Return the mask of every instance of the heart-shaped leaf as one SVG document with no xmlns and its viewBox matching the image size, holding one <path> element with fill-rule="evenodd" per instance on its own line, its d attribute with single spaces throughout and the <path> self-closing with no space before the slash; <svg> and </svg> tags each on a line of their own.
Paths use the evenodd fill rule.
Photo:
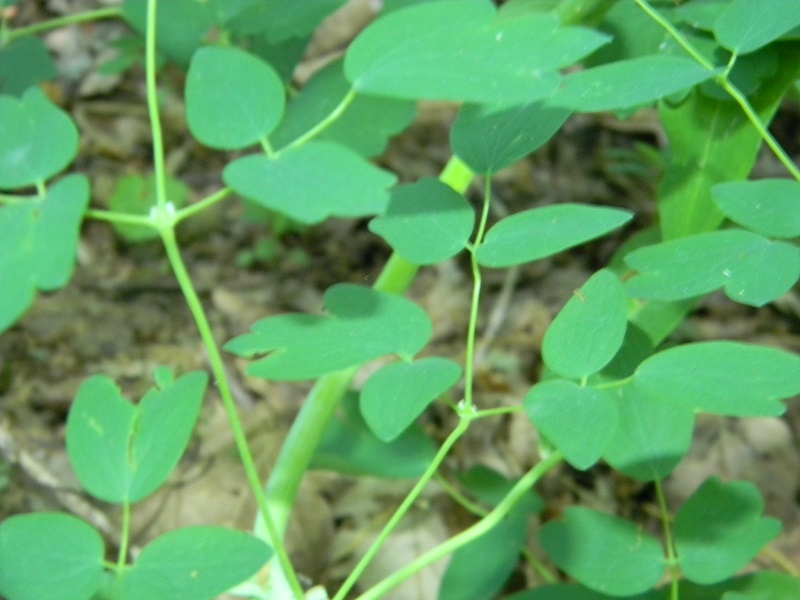
<svg viewBox="0 0 800 600">
<path fill-rule="evenodd" d="M 437 179 L 425 178 L 413 183 L 392 189 L 389 205 L 385 213 L 370 222 L 369 229 L 382 236 L 398 254 L 413 264 L 422 265 L 435 264 L 453 256 L 465 248 L 474 227 L 475 216 L 472 208 L 463 196 Z"/>
<path fill-rule="evenodd" d="M 151 389 L 137 406 L 126 400 L 112 380 L 104 376 L 95 376 L 84 381 L 77 394 L 70 411 L 67 423 L 67 448 L 71 462 L 81 484 L 89 493 L 106 502 L 117 503 L 138 501 L 155 491 L 167 478 L 178 462 L 187 445 L 198 416 L 207 382 L 207 375 L 196 370 L 181 377 L 162 389 Z"/>
<path fill-rule="evenodd" d="M 459 365 L 447 359 L 435 357 L 429 357 L 411 363 L 401 362 L 393 363 L 382 368 L 371 376 L 363 386 L 360 399 L 361 412 L 367 424 L 378 439 L 385 442 L 389 442 L 395 439 L 412 424 L 432 401 L 455 384 L 461 376 L 462 371 Z"/>
<path fill-rule="evenodd" d="M 624 339 L 627 326 L 627 301 L 624 289 L 616 275 L 608 270 L 604 269 L 594 274 L 570 299 L 548 328 L 543 340 L 542 353 L 545 364 L 559 375 L 569 378 L 581 378 L 598 372 L 609 363 L 620 348 Z"/>
<path fill-rule="evenodd" d="M 236 48 L 214 46 L 202 48 L 194 54 L 188 71 L 186 85 L 186 115 L 190 131 L 197 140 L 210 147 L 226 150 L 245 148 L 265 138 L 275 127 L 283 116 L 285 93 L 281 79 L 271 66 L 255 56 Z"/>
<path fill-rule="evenodd" d="M 607 36 L 588 29 L 560 28 L 556 17 L 541 12 L 512 19 L 495 18 L 496 11 L 490 3 L 470 0 L 445 0 L 420 4 L 395 11 L 375 21 L 354 40 L 345 57 L 345 74 L 357 90 L 364 93 L 411 99 L 421 98 L 481 102 L 526 102 L 549 95 L 556 89 L 560 78 L 556 70 L 574 62 L 608 41 Z"/>
<path fill-rule="evenodd" d="M 765 236 L 777 238 L 791 238 L 800 237 L 800 211 L 796 210 L 800 199 L 800 182 L 787 179 L 764 179 L 753 181 L 720 183 L 712 188 L 713 200 L 727 217 L 739 224 Z"/>
<path fill-rule="evenodd" d="M 781 241 L 772 241 L 752 232 L 732 229 L 698 234 L 635 250 L 626 256 L 625 262 L 639 272 L 625 283 L 629 294 L 643 299 L 678 300 L 703 295 L 723 286 L 727 296 L 737 302 L 753 306 L 762 306 L 788 291 L 800 277 L 800 254 L 795 246 Z"/>
<path fill-rule="evenodd" d="M 92 598 L 101 585 L 104 567 L 104 545 L 100 534 L 85 522 L 71 515 L 60 513 L 33 513 L 9 516 L 0 523 L 0 595 L 11 600 L 40 600 L 44 598 L 55 600 L 86 600 Z"/>
<path fill-rule="evenodd" d="M 656 354 L 644 361 L 634 373 L 633 386 L 653 397 L 691 410 L 730 416 L 778 416 L 786 410 L 781 400 L 800 393 L 800 357 L 772 348 L 725 341 L 688 344 L 674 347 Z"/>
<path fill-rule="evenodd" d="M 588 469 L 599 460 L 616 429 L 618 418 L 616 408 L 612 400 L 606 395 L 590 387 L 582 387 L 570 381 L 562 380 L 547 380 L 534 386 L 525 397 L 526 412 L 537 429 L 555 446 L 562 451 L 567 461 L 576 468 L 582 470 Z"/>
<path fill-rule="evenodd" d="M 432 331 L 430 320 L 423 310 L 407 299 L 353 284 L 338 284 L 325 291 L 324 304 L 329 316 L 299 314 L 281 315 L 260 320 L 252 326 L 252 332 L 236 337 L 225 345 L 226 350 L 242 356 L 270 353 L 267 357 L 252 363 L 247 370 L 250 375 L 277 380 L 296 380 L 311 379 L 321 375 L 361 364 L 385 355 L 396 354 L 410 358 L 428 342 Z"/>
<path fill-rule="evenodd" d="M 675 519 L 676 550 L 679 557 L 681 570 L 687 579 L 704 584 L 716 583 L 736 573 L 749 563 L 765 545 L 778 536 L 781 530 L 781 524 L 777 519 L 761 517 L 765 505 L 758 490 L 751 482 L 738 482 L 724 483 L 716 478 L 710 478 L 702 484 L 680 509 Z"/>
<path fill-rule="evenodd" d="M 74 269 L 77 253 L 80 225 L 89 202 L 89 184 L 84 175 L 70 175 L 59 181 L 49 189 L 44 196 L 16 204 L 0 206 L 0 290 L 0 331 L 7 329 L 28 309 L 37 291 L 53 291 L 62 287 L 69 281 Z"/>
<path fill-rule="evenodd" d="M 395 176 L 374 166 L 344 146 L 330 142 L 311 142 L 281 153 L 276 156 L 252 155 L 235 160 L 223 170 L 224 182 L 243 196 L 266 208 L 279 212 L 302 224 L 317 224 L 330 216 L 355 217 L 379 214 L 385 211 L 389 198 L 387 189 L 396 182 Z"/>
<path fill-rule="evenodd" d="M 498 268 L 521 264 L 550 256 L 603 235 L 627 222 L 633 216 L 630 212 L 621 209 L 566 203 L 527 210 L 502 219 L 490 229 L 477 251 L 478 262 L 484 266 Z"/>
<path fill-rule="evenodd" d="M 268 561 L 273 550 L 262 541 L 246 533 L 219 527 L 195 526 L 170 531 L 144 547 L 132 567 L 125 570 L 121 577 L 121 600 L 145 600 L 175 598 L 186 600 L 210 600 L 251 576 Z"/>
<path fill-rule="evenodd" d="M 38 87 L 28 89 L 20 98 L 0 94 L 0 163 L 0 189 L 13 189 L 41 183 L 60 171 L 73 160 L 77 152 L 78 142 L 78 133 L 73 121 L 50 101 Z"/>
</svg>

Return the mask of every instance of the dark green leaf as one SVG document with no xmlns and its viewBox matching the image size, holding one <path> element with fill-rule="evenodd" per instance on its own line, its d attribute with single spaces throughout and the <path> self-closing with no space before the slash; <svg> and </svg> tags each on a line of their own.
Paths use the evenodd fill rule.
<svg viewBox="0 0 800 600">
<path fill-rule="evenodd" d="M 607 41 L 608 37 L 587 29 L 559 28 L 557 18 L 547 14 L 534 14 L 509 20 L 495 19 L 495 8 L 489 3 L 470 0 L 445 0 L 417 5 L 396 11 L 377 20 L 357 37 L 348 50 L 345 61 L 345 73 L 357 90 L 366 93 L 413 99 L 421 98 L 483 102 L 526 102 L 549 95 L 556 89 L 559 79 L 556 69 L 566 66 L 586 55 Z"/>
<path fill-rule="evenodd" d="M 358 95 L 340 116 L 318 135 L 315 139 L 336 141 L 365 157 L 376 156 L 384 151 L 390 137 L 401 131 L 414 120 L 416 109 L 414 102 L 379 97 Z M 342 61 L 336 61 L 315 74 L 302 90 L 289 101 L 284 118 L 270 137 L 271 144 L 278 149 L 295 140 L 332 113 L 349 91 L 351 86 L 344 76 Z"/>
<path fill-rule="evenodd" d="M 0 207 L 0 274 L 0 331 L 5 330 L 25 312 L 33 300 L 36 290 L 53 291 L 65 285 L 72 275 L 76 258 L 80 225 L 89 200 L 89 188 L 87 179 L 82 175 L 71 175 L 59 181 L 48 190 L 45 196 L 24 202 Z"/>
<path fill-rule="evenodd" d="M 543 359 L 548 368 L 564 377 L 578 379 L 598 372 L 610 362 L 622 345 L 627 326 L 627 301 L 624 289 L 616 275 L 605 269 L 596 273 L 573 295 L 548 328 L 543 340 L 542 351 Z"/>
<path fill-rule="evenodd" d="M 260 320 L 253 325 L 252 332 L 236 337 L 225 345 L 226 350 L 242 356 L 270 353 L 267 357 L 252 363 L 248 368 L 248 373 L 254 376 L 278 380 L 296 380 L 311 379 L 321 375 L 364 363 L 382 356 L 392 354 L 411 357 L 423 347 L 430 337 L 432 329 L 430 321 L 424 311 L 407 299 L 352 284 L 337 284 L 326 291 L 323 303 L 329 315 L 309 315 L 297 314 L 281 315 Z"/>
<path fill-rule="evenodd" d="M 794 0 L 772 0 L 768 2 L 754 2 L 750 0 L 734 0 L 724 8 L 714 24 L 714 34 L 721 45 L 739 54 L 747 54 L 773 41 L 800 24 L 800 4 Z"/>
<path fill-rule="evenodd" d="M 405 479 L 416 478 L 422 475 L 436 455 L 436 446 L 418 425 L 413 425 L 391 443 L 385 443 L 377 439 L 364 422 L 359 410 L 357 395 L 351 394 L 344 397 L 341 414 L 332 420 L 318 446 L 311 463 L 313 469 L 336 471 L 348 475 L 360 476 L 365 475 L 390 479 Z"/>
<path fill-rule="evenodd" d="M 495 173 L 519 160 L 539 148 L 557 132 L 572 112 L 568 109 L 552 105 L 541 100 L 510 106 L 506 103 L 496 103 L 491 105 L 469 104 L 463 105 L 451 130 L 451 144 L 456 155 L 475 172 L 481 174 Z"/>
<path fill-rule="evenodd" d="M 477 251 L 478 262 L 484 266 L 498 268 L 516 265 L 544 258 L 599 237 L 619 227 L 631 219 L 632 214 L 626 210 L 595 206 L 566 203 L 527 210 L 502 219 L 490 229 Z"/>
<path fill-rule="evenodd" d="M 313 142 L 285 151 L 272 158 L 262 155 L 245 156 L 229 164 L 223 171 L 223 180 L 234 190 L 264 207 L 281 213 L 303 224 L 316 224 L 331 216 L 354 217 L 384 213 L 389 197 L 386 190 L 396 181 L 395 176 L 374 166 L 343 146 L 329 142 Z"/>
<path fill-rule="evenodd" d="M 784 413 L 785 407 L 781 401 L 800 392 L 800 356 L 767 347 L 724 341 L 714 342 L 701 342 L 674 347 L 656 354 L 643 362 L 634 375 L 633 384 L 636 388 L 653 397 L 691 410 L 731 416 L 776 416 Z"/>
<path fill-rule="evenodd" d="M 687 500 L 676 515 L 675 524 L 676 548 L 682 572 L 687 579 L 703 584 L 716 583 L 736 573 L 749 563 L 763 547 L 780 534 L 781 526 L 779 520 L 761 517 L 764 507 L 760 492 L 751 482 L 722 483 L 718 478 L 710 478 Z"/>
<path fill-rule="evenodd" d="M 618 417 L 615 405 L 608 396 L 590 387 L 582 387 L 570 381 L 556 379 L 542 382 L 534 386 L 525 397 L 526 412 L 537 429 L 549 441 L 564 453 L 565 459 L 577 469 L 586 470 L 599 460 L 616 429 Z"/>
<path fill-rule="evenodd" d="M 737 302 L 754 306 L 762 306 L 788 291 L 800 276 L 800 254 L 794 245 L 780 241 L 773 241 L 747 231 L 731 229 L 704 233 L 669 241 L 634 251 L 626 257 L 626 262 L 639 273 L 627 281 L 626 288 L 630 295 L 645 299 L 672 300 L 686 299 L 703 295 L 723 286 L 727 296 Z"/>
<path fill-rule="evenodd" d="M 496 471 L 483 465 L 477 465 L 467 470 L 464 474 L 459 476 L 459 480 L 466 490 L 479 501 L 488 506 L 493 507 L 497 506 L 511 491 L 516 482 L 505 477 Z M 541 511 L 544 507 L 544 502 L 539 496 L 533 493 L 524 497 L 518 502 L 528 514 Z"/>
<path fill-rule="evenodd" d="M 398 362 L 385 366 L 369 377 L 362 389 L 360 399 L 361 411 L 365 421 L 378 439 L 385 442 L 393 441 L 414 422 L 430 403 L 456 383 L 461 376 L 461 369 L 459 365 L 447 359 L 435 357 L 429 357 L 410 363 Z"/>
<path fill-rule="evenodd" d="M 720 183 L 712 188 L 713 200 L 727 217 L 739 224 L 765 236 L 780 238 L 792 238 L 800 236 L 800 211 L 797 206 L 800 201 L 800 183 L 787 179 L 764 179 L 753 181 Z"/>
<path fill-rule="evenodd" d="M 89 600 L 100 587 L 103 574 L 104 547 L 102 539 L 98 532 L 83 521 L 68 514 L 56 513 L 33 513 L 8 517 L 0 525 L 0 595 L 11 600 Z"/>
<path fill-rule="evenodd" d="M 284 105 L 284 90 L 282 81 L 272 67 L 258 58 L 239 49 L 226 47 L 208 47 L 198 50 L 193 56 L 187 76 L 186 89 L 186 115 L 190 131 L 201 143 L 214 148 L 226 150 L 245 148 L 265 138 L 277 125 L 283 115 Z"/>
<path fill-rule="evenodd" d="M 20 98 L 0 95 L 0 138 L 3 142 L 0 148 L 0 189 L 13 189 L 41 183 L 60 171 L 71 162 L 77 153 L 78 139 L 77 129 L 70 117 L 58 108 L 37 88 L 29 88 Z"/>
<path fill-rule="evenodd" d="M 685 58 L 662 55 L 651 55 L 626 60 L 581 71 L 566 76 L 563 85 L 551 101 L 555 105 L 563 106 L 582 112 L 593 112 L 624 109 L 652 103 L 666 96 L 691 87 L 712 77 L 716 72 L 707 70 L 695 61 Z"/>
<path fill-rule="evenodd" d="M 506 600 L 613 600 L 615 596 L 599 593 L 578 584 L 555 584 L 540 586 L 534 589 L 517 593 L 507 597 Z M 660 590 L 653 590 L 632 596 L 625 596 L 626 600 L 669 600 L 664 588 Z M 685 595 L 692 600 L 702 600 L 698 597 Z M 685 594 L 683 584 L 680 591 Z M 716 596 L 713 600 L 720 600 Z"/>
<path fill-rule="evenodd" d="M 305 0 L 301 2 L 297 2 L 282 0 L 257 0 L 239 12 L 227 22 L 226 26 L 238 35 L 250 35 L 258 33 L 264 33 L 275 42 L 282 42 L 294 38 L 306 37 L 313 33 L 318 26 L 325 18 L 343 5 L 346 0 Z"/>
<path fill-rule="evenodd" d="M 385 213 L 371 221 L 369 225 L 370 230 L 382 236 L 398 254 L 413 264 L 422 265 L 435 264 L 455 255 L 464 249 L 474 228 L 475 217 L 473 209 L 463 196 L 437 179 L 426 178 L 413 183 L 392 189 L 389 205 Z"/>
<path fill-rule="evenodd" d="M 210 600 L 251 576 L 268 561 L 273 550 L 262 541 L 246 533 L 220 527 L 196 526 L 171 531 L 161 536 L 143 548 L 132 567 L 126 570 L 121 581 L 121 600 L 154 600 L 159 599 Z"/>
<path fill-rule="evenodd" d="M 565 571 L 584 585 L 596 591 L 616 596 L 627 596 L 643 592 L 655 586 L 663 575 L 666 566 L 662 548 L 658 541 L 630 522 L 582 507 L 570 507 L 565 512 L 563 520 L 548 522 L 540 531 L 538 537 L 541 544 L 559 568 Z"/>
<path fill-rule="evenodd" d="M 153 176 L 127 175 L 117 180 L 115 187 L 109 199 L 109 208 L 116 212 L 145 216 L 149 215 L 156 203 L 155 180 Z M 158 231 L 152 227 L 116 222 L 112 222 L 112 227 L 125 239 L 134 242 L 140 242 L 159 238 Z M 186 202 L 190 190 L 182 181 L 167 175 L 165 183 L 167 198 L 176 208 L 182 207 Z"/>
<path fill-rule="evenodd" d="M 0 48 L 0 93 L 21 96 L 28 88 L 41 82 L 55 78 L 57 74 L 55 66 L 44 43 L 39 38 L 32 36 L 19 38 Z"/>
</svg>

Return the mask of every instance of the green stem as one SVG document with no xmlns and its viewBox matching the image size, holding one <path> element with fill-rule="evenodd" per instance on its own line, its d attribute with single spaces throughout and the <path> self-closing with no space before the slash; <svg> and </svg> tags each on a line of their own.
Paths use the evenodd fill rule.
<svg viewBox="0 0 800 600">
<path fill-rule="evenodd" d="M 366 568 L 376 555 L 384 543 L 400 522 L 436 473 L 452 447 L 461 436 L 465 433 L 469 426 L 470 420 L 469 416 L 463 416 L 458 424 L 440 447 L 431 463 L 379 534 L 375 541 L 353 569 L 332 600 L 343 600 L 361 576 Z"/>
<path fill-rule="evenodd" d="M 670 580 L 671 600 L 678 600 L 679 590 L 679 584 L 678 559 L 674 543 L 671 526 L 669 513 L 662 485 L 661 480 L 655 479 L 654 483 L 662 524 L 668 569 Z"/>
<path fill-rule="evenodd" d="M 231 189 L 226 187 L 216 192 L 201 200 L 183 208 L 177 211 L 175 218 L 176 223 L 202 212 L 208 208 L 224 199 L 233 193 Z"/>
<path fill-rule="evenodd" d="M 153 219 L 147 216 L 129 214 L 99 209 L 88 209 L 84 214 L 85 217 L 108 222 L 145 226 L 158 230 L 158 226 L 154 223 Z"/>
<path fill-rule="evenodd" d="M 519 480 L 499 504 L 482 519 L 475 524 L 436 547 L 430 550 L 394 573 L 357 598 L 356 600 L 377 600 L 421 570 L 486 533 L 500 522 L 539 479 L 561 462 L 563 456 L 558 452 L 554 452 L 535 466 Z"/>
<path fill-rule="evenodd" d="M 82 12 L 54 19 L 24 27 L 13 29 L 7 33 L 6 41 L 10 42 L 18 38 L 40 33 L 46 31 L 84 22 L 100 20 L 120 17 L 122 14 L 122 9 L 118 7 L 111 7 L 95 10 Z"/>
<path fill-rule="evenodd" d="M 146 90 L 148 110 L 151 125 L 157 213 L 160 217 L 164 218 L 167 207 L 165 156 L 157 93 L 156 74 L 156 22 L 157 0 L 148 0 L 147 10 L 146 41 L 146 57 L 145 61 L 146 73 Z"/>
<path fill-rule="evenodd" d="M 352 102 L 356 96 L 356 91 L 351 88 L 336 108 L 321 121 L 302 135 L 277 152 L 276 154 L 301 146 L 318 135 L 338 119 Z"/>
<path fill-rule="evenodd" d="M 131 502 L 125 501 L 122 506 L 122 518 L 119 551 L 116 566 L 117 573 L 121 573 L 124 569 L 126 564 L 130 538 L 131 512 Z"/>
</svg>

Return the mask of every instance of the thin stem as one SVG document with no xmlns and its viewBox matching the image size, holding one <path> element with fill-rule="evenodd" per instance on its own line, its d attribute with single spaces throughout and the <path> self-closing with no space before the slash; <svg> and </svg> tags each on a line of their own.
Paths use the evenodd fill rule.
<svg viewBox="0 0 800 600">
<path fill-rule="evenodd" d="M 216 192 L 197 202 L 178 210 L 175 216 L 175 222 L 177 223 L 181 221 L 204 211 L 213 205 L 221 201 L 233 193 L 231 189 L 226 187 Z"/>
<path fill-rule="evenodd" d="M 479 517 L 483 517 L 488 514 L 488 510 L 469 499 L 454 485 L 449 482 L 446 477 L 445 477 L 438 472 L 434 480 L 445 490 L 445 492 L 459 504 L 471 513 Z"/>
<path fill-rule="evenodd" d="M 473 396 L 474 365 L 475 357 L 475 345 L 482 279 L 480 267 L 477 258 L 477 252 L 483 240 L 487 225 L 491 198 L 491 177 L 486 177 L 485 190 L 482 209 L 474 242 L 470 250 L 470 260 L 473 279 L 473 286 L 469 319 L 467 334 L 464 376 L 465 383 L 464 398 L 464 409 L 469 410 L 474 407 Z"/>
<path fill-rule="evenodd" d="M 332 600 L 343 600 L 358 580 L 386 540 L 403 518 L 436 473 L 452 447 L 455 443 L 468 429 L 470 421 L 470 417 L 463 417 L 439 449 L 431 463 L 379 534 L 375 541 L 351 572 Z"/>
<path fill-rule="evenodd" d="M 145 226 L 158 230 L 159 228 L 150 217 L 146 216 L 129 214 L 119 212 L 100 209 L 88 209 L 84 214 L 85 217 L 108 222 Z"/>
<path fill-rule="evenodd" d="M 562 461 L 563 457 L 560 452 L 554 452 L 535 466 L 518 481 L 501 502 L 482 519 L 478 522 L 440 545 L 430 550 L 394 573 L 357 598 L 356 600 L 377 600 L 409 578 L 426 567 L 483 535 L 500 522 L 540 478 Z"/>
<path fill-rule="evenodd" d="M 10 42 L 18 38 L 36 34 L 46 31 L 84 22 L 100 20 L 119 17 L 123 14 L 121 8 L 117 7 L 111 7 L 100 9 L 82 12 L 53 19 L 44 22 L 31 25 L 10 30 L 7 35 L 7 41 Z"/>
<path fill-rule="evenodd" d="M 122 572 L 126 564 L 130 538 L 131 514 L 131 502 L 125 501 L 122 506 L 122 518 L 119 551 L 116 566 L 117 572 Z"/>
<path fill-rule="evenodd" d="M 269 534 L 269 539 L 296 598 L 302 599 L 304 594 L 285 547 L 271 516 L 255 462 L 249 448 L 245 432 L 238 414 L 220 353 L 212 332 L 211 327 L 180 253 L 173 228 L 166 228 L 160 232 L 169 261 L 193 318 L 207 353 L 212 372 L 222 401 L 227 414 L 236 447 L 247 477 L 247 481 L 259 507 L 260 515 Z"/>
<path fill-rule="evenodd" d="M 706 69 L 710 71 L 714 70 L 715 66 L 702 55 L 670 22 L 657 11 L 645 0 L 635 0 L 636 4 L 647 14 L 671 35 L 681 47 L 700 64 Z"/>
<path fill-rule="evenodd" d="M 670 516 L 663 489 L 660 479 L 656 479 L 654 482 L 661 520 L 669 575 L 670 579 L 671 600 L 678 600 L 679 592 L 679 584 L 678 561 L 677 554 L 675 549 L 670 520 Z"/>
<path fill-rule="evenodd" d="M 800 577 L 800 571 L 797 567 L 787 555 L 772 546 L 767 546 L 762 549 L 761 554 L 769 558 L 787 573 L 794 577 Z"/>
<path fill-rule="evenodd" d="M 473 419 L 480 419 L 489 417 L 515 413 L 524 410 L 522 405 L 517 405 L 513 406 L 501 407 L 490 409 L 486 409 L 478 410 L 474 415 Z"/>
<path fill-rule="evenodd" d="M 326 116 L 323 120 L 283 148 L 279 150 L 276 154 L 301 146 L 318 135 L 336 121 L 353 101 L 356 96 L 356 91 L 351 89 L 333 111 Z"/>
<path fill-rule="evenodd" d="M 148 0 L 146 39 L 146 86 L 148 110 L 151 127 L 157 211 L 159 215 L 165 215 L 167 203 L 165 157 L 156 82 L 156 21 L 157 0 Z"/>
</svg>

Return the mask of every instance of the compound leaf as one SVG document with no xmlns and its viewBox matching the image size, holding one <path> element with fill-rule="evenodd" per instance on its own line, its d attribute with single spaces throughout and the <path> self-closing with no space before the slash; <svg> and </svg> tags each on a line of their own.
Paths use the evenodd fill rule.
<svg viewBox="0 0 800 600">
<path fill-rule="evenodd" d="M 519 160 L 539 148 L 557 132 L 573 111 L 538 100 L 517 105 L 505 103 L 485 104 L 464 104 L 460 110 L 450 133 L 451 144 L 456 155 L 476 173 L 481 174 L 495 173 Z"/>
<path fill-rule="evenodd" d="M 370 230 L 382 236 L 398 254 L 413 264 L 422 265 L 435 264 L 453 256 L 464 249 L 474 227 L 475 216 L 472 208 L 465 198 L 449 186 L 436 179 L 424 178 L 412 184 L 404 185 L 393 189 L 386 212 L 372 220 L 369 225 Z"/>
<path fill-rule="evenodd" d="M 301 223 L 316 224 L 331 216 L 356 217 L 384 213 L 389 197 L 387 189 L 396 182 L 395 176 L 372 165 L 344 146 L 330 142 L 311 142 L 271 157 L 259 154 L 242 157 L 227 165 L 223 172 L 224 182 L 243 196 L 266 208 L 279 212 Z"/>
<path fill-rule="evenodd" d="M 739 54 L 746 54 L 762 47 L 800 25 L 800 5 L 794 0 L 774 0 L 770 2 L 753 2 L 749 0 L 732 0 L 720 13 L 714 24 L 714 31 L 717 41 L 724 47 Z"/>
<path fill-rule="evenodd" d="M 657 353 L 643 362 L 633 375 L 633 386 L 653 397 L 691 410 L 730 416 L 777 416 L 784 412 L 785 406 L 779 401 L 800 393 L 800 357 L 772 348 L 726 341 L 685 344 Z"/>
<path fill-rule="evenodd" d="M 0 94 L 0 138 L 3 142 L 0 148 L 0 189 L 10 189 L 19 188 L 43 182 L 63 169 L 76 156 L 78 145 L 78 132 L 71 118 L 52 103 L 38 87 L 28 89 L 20 98 Z"/>
<path fill-rule="evenodd" d="M 192 59 L 187 76 L 186 89 L 186 115 L 190 131 L 197 140 L 210 147 L 225 150 L 239 149 L 252 145 L 267 136 L 277 125 L 283 114 L 285 98 L 283 84 L 279 76 L 270 65 L 245 51 L 229 47 L 205 47 L 197 51 Z"/>
<path fill-rule="evenodd" d="M 800 276 L 800 254 L 795 246 L 786 242 L 770 240 L 752 232 L 731 229 L 698 234 L 635 250 L 626 256 L 625 262 L 639 272 L 625 283 L 629 295 L 646 299 L 677 300 L 695 297 L 723 287 L 727 296 L 737 302 L 754 306 L 762 306 L 788 291 Z"/>
<path fill-rule="evenodd" d="M 210 600 L 251 576 L 269 560 L 272 550 L 267 544 L 247 533 L 220 527 L 194 526 L 171 531 L 161 536 L 143 548 L 132 567 L 126 570 L 121 577 L 121 600 L 148 600 L 165 598 L 180 598 L 184 600 Z"/>
<path fill-rule="evenodd" d="M 792 238 L 800 236 L 800 212 L 797 208 L 800 201 L 800 183 L 787 179 L 764 179 L 752 181 L 720 183 L 712 188 L 713 200 L 728 218 L 739 224 L 765 236 L 777 238 Z"/>
<path fill-rule="evenodd" d="M 567 203 L 526 210 L 502 219 L 490 229 L 477 251 L 478 262 L 484 266 L 498 268 L 516 265 L 544 258 L 599 237 L 626 223 L 633 216 L 629 211 L 613 208 Z"/>
<path fill-rule="evenodd" d="M 525 397 L 526 412 L 540 433 L 555 446 L 562 451 L 567 461 L 579 470 L 588 469 L 600 459 L 617 426 L 618 415 L 613 401 L 606 395 L 590 387 L 582 387 L 570 381 L 562 380 L 547 380 L 534 386 Z"/>
<path fill-rule="evenodd" d="M 565 511 L 563 519 L 545 524 L 538 536 L 540 543 L 557 566 L 586 586 L 598 592 L 616 596 L 628 596 L 643 592 L 655 586 L 663 575 L 666 566 L 662 548 L 658 541 L 631 522 L 582 507 L 570 507 Z"/>
<path fill-rule="evenodd" d="M 679 510 L 675 520 L 676 547 L 682 572 L 689 580 L 704 584 L 716 583 L 736 573 L 750 562 L 760 550 L 780 533 L 781 525 L 777 519 L 761 517 L 764 506 L 759 490 L 750 482 L 738 482 L 724 483 L 713 477 L 704 482 Z"/>
<path fill-rule="evenodd" d="M 55 600 L 90 600 L 102 583 L 104 565 L 104 545 L 100 534 L 85 522 L 68 514 L 43 512 L 11 516 L 0 522 L 0 595 L 11 600 L 40 600 L 44 598 Z"/>
<path fill-rule="evenodd" d="M 620 348 L 624 339 L 627 326 L 627 301 L 624 289 L 616 275 L 609 270 L 603 269 L 594 274 L 570 299 L 548 328 L 543 341 L 542 351 L 545 364 L 556 373 L 567 378 L 581 378 L 598 372 L 609 363 Z"/>
<path fill-rule="evenodd" d="M 25 202 L 0 207 L 0 274 L 0 331 L 5 330 L 25 312 L 33 300 L 36 290 L 53 291 L 65 285 L 72 275 L 76 258 L 80 225 L 84 213 L 89 203 L 89 185 L 84 175 L 70 175 L 59 181 L 48 190 L 45 195 Z"/>
<path fill-rule="evenodd" d="M 252 363 L 246 371 L 253 376 L 277 380 L 296 380 L 311 379 L 324 374 L 361 364 L 385 355 L 394 354 L 410 357 L 420 350 L 430 338 L 432 327 L 429 319 L 423 310 L 407 299 L 352 284 L 337 284 L 327 290 L 324 297 L 324 305 L 329 315 L 306 315 L 298 314 L 280 315 L 260 320 L 253 325 L 252 332 L 236 337 L 224 346 L 229 351 L 242 356 L 270 353 L 267 357 Z"/>
<path fill-rule="evenodd" d="M 382 368 L 371 376 L 364 385 L 361 392 L 360 401 L 361 412 L 365 421 L 377 438 L 384 442 L 391 442 L 410 426 L 432 401 L 455 384 L 461 376 L 461 367 L 449 359 L 430 357 L 413 362 L 396 362 Z"/>
<path fill-rule="evenodd" d="M 395 11 L 377 20 L 361 33 L 350 46 L 345 59 L 345 74 L 357 90 L 364 93 L 411 99 L 419 98 L 481 102 L 525 102 L 544 97 L 555 91 L 559 81 L 558 68 L 569 65 L 608 41 L 609 37 L 588 29 L 560 28 L 556 17 L 545 13 L 532 14 L 511 20 L 495 19 L 496 11 L 490 3 L 470 0 L 445 0 L 439 2 L 423 3 Z"/>
<path fill-rule="evenodd" d="M 563 85 L 551 101 L 555 105 L 564 106 L 577 111 L 590 112 L 625 109 L 652 103 L 661 98 L 693 86 L 712 77 L 716 71 L 709 71 L 691 59 L 664 55 L 650 55 L 616 62 L 576 72 L 565 77 Z"/>
</svg>

